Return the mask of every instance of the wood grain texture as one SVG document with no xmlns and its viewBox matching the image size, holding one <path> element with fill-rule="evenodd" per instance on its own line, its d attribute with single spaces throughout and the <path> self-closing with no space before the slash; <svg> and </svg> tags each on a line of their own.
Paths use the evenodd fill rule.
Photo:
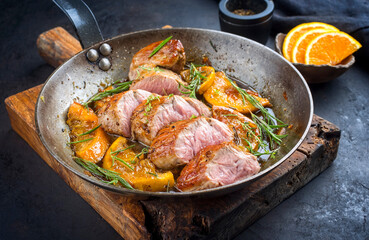
<svg viewBox="0 0 369 240">
<path fill-rule="evenodd" d="M 34 116 L 36 100 L 43 85 L 40 85 L 7 98 L 5 101 L 12 127 L 41 157 L 51 168 L 59 174 L 68 185 L 82 197 L 108 222 L 112 225 L 115 230 L 125 239 L 150 239 L 150 235 L 145 226 L 145 216 L 142 207 L 138 201 L 130 198 L 125 198 L 111 192 L 99 188 L 75 175 L 56 161 L 43 146 L 36 131 Z"/>
<path fill-rule="evenodd" d="M 67 184 L 83 198 L 125 239 L 228 239 L 234 237 L 295 192 L 328 167 L 333 161 L 337 154 L 340 136 L 340 130 L 333 124 L 315 115 L 308 135 L 297 151 L 282 164 L 258 180 L 241 190 L 225 196 L 211 199 L 190 198 L 177 200 L 163 199 L 140 200 L 122 196 L 96 187 L 75 175 L 58 163 L 47 151 L 43 146 L 36 132 L 34 120 L 34 111 L 37 97 L 42 85 L 33 88 L 9 97 L 5 101 L 12 127 L 44 160 L 48 165 L 62 177 Z"/>
<path fill-rule="evenodd" d="M 62 27 L 56 27 L 39 35 L 36 44 L 40 55 L 46 62 L 55 67 L 57 67 L 62 64 L 76 54 L 82 50 L 80 42 L 70 34 Z"/>
</svg>

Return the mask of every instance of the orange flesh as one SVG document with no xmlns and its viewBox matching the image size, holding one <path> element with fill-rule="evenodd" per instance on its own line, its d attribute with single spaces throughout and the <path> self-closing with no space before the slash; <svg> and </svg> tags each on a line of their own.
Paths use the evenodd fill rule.
<svg viewBox="0 0 369 240">
<path fill-rule="evenodd" d="M 165 191 L 174 187 L 174 179 L 173 175 L 170 171 L 162 173 L 157 171 L 154 164 L 150 161 L 146 159 L 145 160 L 142 154 L 139 159 L 136 158 L 136 154 L 131 148 L 121 152 L 117 154 L 112 154 L 110 153 L 118 150 L 122 150 L 130 146 L 127 141 L 125 137 L 118 137 L 113 143 L 107 152 L 103 160 L 103 168 L 114 171 L 120 173 L 120 176 L 128 182 L 133 188 L 144 191 Z M 125 161 L 133 170 L 128 167 L 123 163 L 116 159 L 114 159 L 114 165 L 112 155 L 117 157 Z"/>
<path fill-rule="evenodd" d="M 71 142 L 81 141 L 82 140 L 91 139 L 91 140 L 79 143 L 72 144 L 72 146 L 75 151 L 77 157 L 96 163 L 102 159 L 104 155 L 110 144 L 109 139 L 107 135 L 101 127 L 90 133 L 86 135 L 80 136 L 79 135 L 91 130 L 99 125 L 97 116 L 90 108 L 86 108 L 78 103 L 74 102 L 70 107 L 68 113 L 68 118 L 67 123 L 71 130 L 70 134 Z"/>
<path fill-rule="evenodd" d="M 208 90 L 204 94 L 205 100 L 212 105 L 219 106 L 223 106 L 232 108 L 242 113 L 247 113 L 254 112 L 258 110 L 258 108 L 254 107 L 251 103 L 246 100 L 244 105 L 241 95 L 231 84 L 227 79 L 225 74 L 222 72 L 216 72 L 214 82 Z M 258 98 L 257 93 L 250 91 L 246 91 L 251 95 L 257 99 L 264 107 L 271 105 L 268 99 L 259 97 Z"/>
</svg>

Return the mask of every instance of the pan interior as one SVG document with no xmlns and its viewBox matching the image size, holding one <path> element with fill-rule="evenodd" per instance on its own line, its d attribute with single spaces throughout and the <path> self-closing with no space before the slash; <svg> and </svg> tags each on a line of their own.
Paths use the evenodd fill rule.
<svg viewBox="0 0 369 240">
<path fill-rule="evenodd" d="M 251 40 L 234 35 L 217 31 L 198 29 L 177 29 L 173 28 L 143 31 L 119 36 L 106 41 L 112 46 L 113 52 L 111 56 L 112 68 L 106 72 L 102 71 L 94 64 L 87 62 L 85 55 L 86 49 L 72 58 L 60 67 L 49 77 L 40 94 L 36 107 L 36 124 L 41 140 L 50 153 L 63 165 L 81 177 L 101 187 L 125 194 L 156 196 L 197 196 L 217 195 L 236 190 L 247 184 L 248 180 L 255 179 L 279 164 L 297 148 L 306 134 L 311 122 L 313 109 L 311 95 L 306 83 L 296 69 L 280 56 L 268 48 Z M 286 123 L 291 124 L 292 128 L 287 131 L 288 135 L 274 160 L 268 162 L 259 174 L 229 186 L 190 193 L 155 193 L 132 191 L 126 189 L 105 184 L 98 180 L 83 173 L 83 169 L 76 164 L 71 157 L 73 154 L 70 147 L 65 143 L 69 142 L 68 127 L 66 123 L 66 115 L 69 107 L 73 101 L 84 102 L 101 88 L 115 81 L 127 78 L 130 63 L 134 54 L 143 47 L 153 42 L 162 40 L 170 36 L 181 41 L 185 48 L 187 60 L 201 63 L 204 56 L 208 58 L 215 69 L 224 71 L 228 75 L 240 80 L 239 84 L 251 86 L 263 96 L 270 99 L 276 116 Z M 99 44 L 91 47 L 97 49 Z"/>
</svg>

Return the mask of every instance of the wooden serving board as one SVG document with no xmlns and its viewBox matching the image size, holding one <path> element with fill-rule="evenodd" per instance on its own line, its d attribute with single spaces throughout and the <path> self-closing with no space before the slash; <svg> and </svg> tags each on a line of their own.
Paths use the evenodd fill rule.
<svg viewBox="0 0 369 240">
<path fill-rule="evenodd" d="M 234 237 L 299 189 L 324 170 L 333 162 L 337 154 L 340 136 L 340 129 L 333 124 L 315 115 L 307 137 L 295 153 L 278 167 L 243 189 L 225 196 L 210 199 L 190 198 L 177 200 L 165 199 L 155 199 L 143 200 L 126 197 L 99 188 L 80 178 L 65 168 L 54 159 L 43 146 L 36 132 L 34 118 L 35 104 L 42 85 L 40 85 L 9 97 L 5 101 L 12 127 L 41 157 L 49 166 L 61 176 L 68 185 L 84 199 L 125 239 L 229 239 Z M 61 29 L 54 29 L 44 34 L 52 34 L 52 32 Z M 64 61 L 54 61 L 55 66 Z M 67 60 L 68 54 L 62 53 Z M 43 42 L 39 37 L 38 43 Z"/>
</svg>

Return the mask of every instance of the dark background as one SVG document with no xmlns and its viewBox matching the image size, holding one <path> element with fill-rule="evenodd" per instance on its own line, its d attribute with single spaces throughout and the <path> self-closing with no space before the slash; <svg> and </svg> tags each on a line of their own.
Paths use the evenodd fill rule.
<svg viewBox="0 0 369 240">
<path fill-rule="evenodd" d="M 39 34 L 60 25 L 73 33 L 72 28 L 68 20 L 56 6 L 49 0 L 20 1 L 2 0 L 0 4 L 1 13 L 0 18 L 0 94 L 1 98 L 0 133 L 0 239 L 120 239 L 119 235 L 77 194 L 69 188 L 59 176 L 11 129 L 4 103 L 6 97 L 43 83 L 54 70 L 37 55 L 36 40 Z M 369 118 L 368 109 L 369 77 L 367 64 L 362 57 L 348 72 L 331 82 L 311 87 L 315 106 L 315 113 L 339 126 L 342 131 L 341 142 L 337 158 L 332 166 L 306 186 L 243 232 L 237 239 L 369 239 L 369 185 L 368 136 Z M 218 1 L 212 0 L 161 1 L 137 0 L 109 0 L 103 1 L 85 0 L 96 16 L 103 34 L 107 38 L 120 34 L 143 29 L 158 28 L 167 24 L 177 27 L 187 27 L 206 28 L 219 30 L 218 11 Z M 267 45 L 272 47 L 276 26 Z M 276 1 L 277 8 L 284 7 Z M 352 1 L 345 1 L 349 6 Z"/>
</svg>

